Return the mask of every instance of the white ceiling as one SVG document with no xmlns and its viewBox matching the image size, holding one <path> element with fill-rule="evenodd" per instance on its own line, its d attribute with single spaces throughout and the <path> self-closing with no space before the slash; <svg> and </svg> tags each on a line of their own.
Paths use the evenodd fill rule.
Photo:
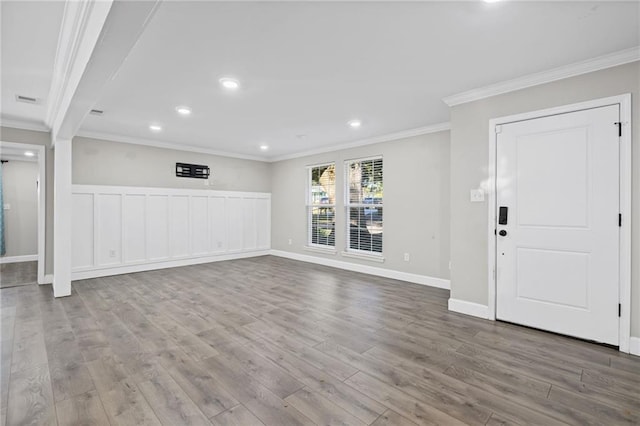
<svg viewBox="0 0 640 426">
<path fill-rule="evenodd" d="M 273 158 L 449 121 L 449 110 L 441 98 L 468 90 L 558 67 L 640 45 L 640 2 L 530 2 L 506 1 L 490 4 L 479 1 L 465 2 L 163 2 L 113 80 L 109 82 L 95 108 L 105 111 L 103 116 L 88 115 L 80 131 L 86 134 L 98 134 L 176 144 L 256 157 Z M 9 105 L 14 91 L 31 89 L 32 95 L 46 97 L 53 65 L 55 24 L 60 3 L 48 3 L 50 12 L 38 6 L 7 6 L 3 1 L 2 58 L 3 119 L 9 116 L 42 121 L 45 115 L 29 105 Z M 218 79 L 224 75 L 238 78 L 243 86 L 238 93 L 228 93 L 219 88 Z M 32 24 L 39 41 L 27 42 L 36 37 L 15 21 L 15 15 Z M 190 117 L 181 117 L 174 111 L 177 105 L 189 105 L 194 111 Z M 356 117 L 364 122 L 360 129 L 350 129 L 346 123 Z M 149 132 L 149 123 L 161 123 L 163 132 Z M 258 149 L 263 142 L 271 147 L 265 153 Z M 5 79 L 6 70 L 15 77 Z"/>
<path fill-rule="evenodd" d="M 21 148 L 9 147 L 0 147 L 0 160 L 17 161 L 21 161 L 34 162 L 38 161 L 38 150 L 30 150 Z M 24 152 L 29 152 L 33 153 L 33 156 L 26 156 Z"/>
<path fill-rule="evenodd" d="M 2 68 L 0 81 L 1 89 L 0 109 L 3 122 L 17 121 L 43 127 L 47 110 L 47 102 L 51 83 L 61 21 L 64 8 L 64 2 L 48 1 L 0 1 L 1 24 L 0 51 Z M 39 99 L 37 105 L 16 102 L 16 94 Z"/>
</svg>

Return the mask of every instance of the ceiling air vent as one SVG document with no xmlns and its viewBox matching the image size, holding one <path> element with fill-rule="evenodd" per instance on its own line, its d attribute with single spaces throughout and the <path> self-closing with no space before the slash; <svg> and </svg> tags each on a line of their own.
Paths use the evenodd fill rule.
<svg viewBox="0 0 640 426">
<path fill-rule="evenodd" d="M 16 95 L 16 100 L 17 102 L 21 102 L 33 104 L 37 104 L 38 103 L 38 99 L 37 98 L 20 95 Z"/>
<path fill-rule="evenodd" d="M 90 109 L 90 114 L 100 116 L 104 114 L 104 112 L 103 110 L 93 109 L 91 111 Z"/>
</svg>

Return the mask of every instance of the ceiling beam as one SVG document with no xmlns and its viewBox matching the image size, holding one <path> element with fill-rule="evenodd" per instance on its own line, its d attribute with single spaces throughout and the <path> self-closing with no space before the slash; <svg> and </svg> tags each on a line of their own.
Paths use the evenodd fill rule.
<svg viewBox="0 0 640 426">
<path fill-rule="evenodd" d="M 112 5 L 112 0 L 97 2 L 86 0 L 78 1 L 66 0 L 58 40 L 51 85 L 48 98 L 48 108 L 45 121 L 48 128 L 56 132 L 62 121 L 93 52 Z"/>
<path fill-rule="evenodd" d="M 145 2 L 127 2 L 123 0 L 85 0 L 79 3 L 73 0 L 68 0 L 65 9 L 65 15 L 60 35 L 53 82 L 50 94 L 50 106 L 47 122 L 53 135 L 52 144 L 57 139 L 71 139 L 76 133 L 86 116 L 102 95 L 105 86 L 115 75 L 149 22 L 160 2 L 156 0 Z"/>
</svg>

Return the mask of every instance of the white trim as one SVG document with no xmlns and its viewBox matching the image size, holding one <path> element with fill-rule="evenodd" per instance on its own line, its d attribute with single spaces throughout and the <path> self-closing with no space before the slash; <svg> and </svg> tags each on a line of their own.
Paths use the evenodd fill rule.
<svg viewBox="0 0 640 426">
<path fill-rule="evenodd" d="M 514 115 L 491 119 L 489 123 L 489 171 L 487 192 L 488 204 L 488 222 L 487 226 L 488 248 L 488 319 L 496 320 L 496 281 L 495 277 L 496 261 L 496 241 L 494 232 L 496 217 L 496 192 L 495 188 L 496 158 L 496 127 L 509 123 L 605 106 L 618 104 L 620 108 L 620 119 L 624 126 L 620 143 L 620 209 L 623 219 L 620 231 L 620 301 L 622 309 L 619 324 L 619 348 L 621 352 L 630 352 L 631 296 L 631 220 L 632 216 L 631 203 L 631 175 L 632 171 L 631 158 L 631 93 L 615 96 Z"/>
<path fill-rule="evenodd" d="M 72 235 L 72 201 L 72 141 L 68 139 L 57 139 L 52 136 L 52 145 L 55 145 L 54 165 L 54 269 L 53 291 L 55 297 L 71 296 L 71 259 L 72 249 L 71 245 Z"/>
<path fill-rule="evenodd" d="M 629 353 L 633 355 L 640 356 L 640 338 L 636 337 L 630 337 Z"/>
<path fill-rule="evenodd" d="M 142 195 L 167 195 L 190 196 L 218 196 L 237 197 L 270 198 L 271 193 L 267 192 L 253 192 L 231 191 L 204 189 L 174 188 L 121 186 L 93 185 L 72 184 L 71 188 L 72 194 L 85 193 L 90 194 L 94 193 L 105 194 Z"/>
<path fill-rule="evenodd" d="M 38 262 L 37 273 L 37 282 L 43 285 L 45 276 L 46 228 L 46 170 L 46 157 L 45 146 L 41 145 L 22 143 L 6 142 L 0 141 L 0 148 L 6 147 L 7 148 L 21 149 L 33 151 L 37 151 L 38 173 L 38 192 L 37 207 L 38 211 L 37 216 L 37 247 L 38 253 L 35 255 Z"/>
<path fill-rule="evenodd" d="M 432 125 L 393 133 L 338 145 L 333 145 L 326 147 L 280 156 L 267 158 L 249 155 L 233 153 L 173 142 L 166 142 L 141 138 L 84 130 L 78 130 L 76 136 L 85 138 L 147 146 L 189 152 L 193 152 L 212 155 L 234 158 L 265 162 L 274 162 L 336 151 L 395 140 L 399 139 L 445 131 L 449 131 L 451 127 L 449 122 L 445 122 Z"/>
<path fill-rule="evenodd" d="M 259 250 L 250 252 L 227 254 L 166 261 L 114 267 L 107 267 L 84 271 L 79 271 L 71 273 L 71 279 L 74 281 L 100 277 L 163 269 L 179 267 L 214 262 L 248 258 L 269 255 L 271 250 Z"/>
<path fill-rule="evenodd" d="M 274 256 L 327 266 L 340 269 L 362 273 L 387 278 L 449 290 L 450 288 L 450 281 L 445 279 L 381 268 L 366 265 L 362 265 L 338 260 L 330 259 L 278 250 L 271 250 L 270 254 Z"/>
<path fill-rule="evenodd" d="M 385 259 L 382 254 L 370 254 L 366 252 L 354 251 L 343 251 L 340 253 L 342 257 L 353 258 L 368 261 L 376 262 L 380 263 L 384 263 Z"/>
<path fill-rule="evenodd" d="M 476 317 L 486 319 L 491 319 L 489 315 L 489 307 L 485 305 L 479 304 L 458 299 L 449 298 L 448 303 L 448 307 L 449 311 L 455 312 Z"/>
<path fill-rule="evenodd" d="M 335 247 L 331 246 L 311 245 L 305 245 L 307 246 L 303 246 L 303 250 L 330 255 L 336 255 L 337 251 L 336 251 Z"/>
<path fill-rule="evenodd" d="M 49 132 L 51 130 L 44 123 L 32 122 L 24 120 L 16 119 L 10 119 L 2 118 L 0 121 L 0 127 L 12 128 L 17 129 L 35 131 L 45 132 Z"/>
<path fill-rule="evenodd" d="M 373 137 L 366 139 L 356 141 L 337 145 L 333 145 L 296 153 L 273 157 L 265 161 L 274 162 L 309 156 L 319 154 L 338 151 L 358 147 L 385 142 L 422 135 L 427 134 L 436 133 L 444 131 L 449 131 L 451 128 L 450 122 L 446 122 L 397 132 Z"/>
<path fill-rule="evenodd" d="M 39 255 L 36 254 L 32 255 L 26 255 L 10 256 L 0 257 L 0 264 L 18 263 L 23 262 L 38 261 L 38 256 Z"/>
<path fill-rule="evenodd" d="M 46 274 L 44 277 L 44 278 L 42 283 L 39 284 L 52 284 L 53 282 L 53 274 Z"/>
<path fill-rule="evenodd" d="M 97 43 L 114 0 L 105 0 L 97 2 L 85 0 L 79 1 L 66 1 L 58 39 L 51 85 L 48 98 L 48 107 L 45 122 L 49 128 L 54 129 L 53 133 L 57 135 L 78 86 Z"/>
<path fill-rule="evenodd" d="M 77 137 L 123 143 L 166 149 L 212 155 L 233 158 L 265 162 L 269 162 L 269 160 L 261 157 L 234 153 L 190 145 L 173 142 L 166 142 L 142 138 L 82 130 L 79 130 L 75 136 Z"/>
<path fill-rule="evenodd" d="M 640 46 L 636 46 L 631 48 L 575 63 L 549 70 L 540 72 L 482 87 L 443 98 L 443 102 L 450 106 L 458 105 L 518 90 L 600 70 L 633 62 L 640 60 Z"/>
</svg>

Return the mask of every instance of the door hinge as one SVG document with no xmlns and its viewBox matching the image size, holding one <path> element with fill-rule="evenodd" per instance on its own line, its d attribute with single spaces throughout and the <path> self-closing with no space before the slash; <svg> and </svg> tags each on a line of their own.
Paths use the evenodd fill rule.
<svg viewBox="0 0 640 426">
<path fill-rule="evenodd" d="M 621 305 L 619 302 L 618 307 L 618 317 L 621 317 Z"/>
<path fill-rule="evenodd" d="M 618 136 L 621 137 L 622 135 L 622 122 L 615 122 L 614 125 L 617 125 L 618 129 Z"/>
<path fill-rule="evenodd" d="M 619 214 L 619 219 L 618 217 L 619 221 L 618 221 L 619 223 L 619 227 L 623 226 L 622 225 L 622 214 Z"/>
</svg>

